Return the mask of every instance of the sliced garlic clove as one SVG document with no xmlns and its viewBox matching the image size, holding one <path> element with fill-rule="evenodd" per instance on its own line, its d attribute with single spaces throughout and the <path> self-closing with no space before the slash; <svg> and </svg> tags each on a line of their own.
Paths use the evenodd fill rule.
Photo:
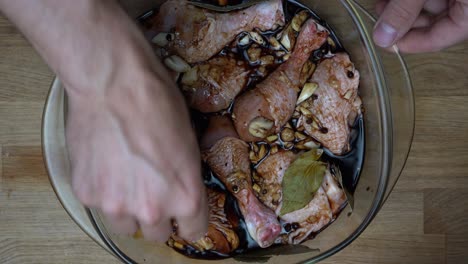
<svg viewBox="0 0 468 264">
<path fill-rule="evenodd" d="M 281 49 L 281 45 L 277 39 L 273 36 L 269 38 L 269 42 L 270 46 L 273 50 L 279 50 Z"/>
<path fill-rule="evenodd" d="M 306 108 L 302 107 L 299 108 L 299 109 L 302 114 L 307 117 L 311 117 L 313 115 L 311 111 Z"/>
<path fill-rule="evenodd" d="M 301 28 L 303 23 L 307 20 L 308 16 L 308 12 L 304 10 L 295 15 L 292 20 L 291 23 L 292 28 L 297 32 L 299 32 Z"/>
<path fill-rule="evenodd" d="M 151 41 L 155 44 L 161 47 L 162 47 L 166 46 L 169 42 L 174 40 L 175 39 L 175 35 L 172 33 L 168 33 L 160 32 L 162 33 L 158 33 L 155 37 L 153 37 Z"/>
<path fill-rule="evenodd" d="M 257 117 L 250 122 L 249 127 L 248 129 L 250 134 L 255 137 L 262 138 L 266 137 L 268 132 L 270 131 L 274 124 L 273 121 L 266 119 L 262 117 Z"/>
<path fill-rule="evenodd" d="M 265 40 L 263 38 L 259 33 L 255 32 L 249 32 L 250 39 L 251 39 L 256 43 L 260 45 L 264 45 L 265 44 Z"/>
<path fill-rule="evenodd" d="M 248 34 L 247 34 L 239 40 L 238 44 L 241 46 L 245 46 L 249 44 L 250 44 L 250 38 Z"/>
<path fill-rule="evenodd" d="M 288 50 L 291 50 L 291 41 L 289 37 L 289 34 L 285 33 L 286 34 L 282 34 L 284 35 L 282 36 L 280 41 L 284 48 Z"/>
<path fill-rule="evenodd" d="M 191 68 L 189 64 L 177 55 L 173 55 L 168 57 L 163 61 L 168 68 L 177 72 L 182 72 L 180 73 L 187 72 L 191 69 Z"/>
<path fill-rule="evenodd" d="M 309 149 L 317 149 L 321 146 L 313 141 L 309 141 L 303 144 L 303 145 Z"/>
<path fill-rule="evenodd" d="M 259 185 L 258 184 L 254 184 L 252 187 L 253 189 L 256 193 L 260 193 L 261 191 L 261 189 Z"/>
<path fill-rule="evenodd" d="M 300 104 L 311 97 L 318 87 L 318 84 L 316 83 L 306 83 L 304 86 L 298 99 L 296 105 L 298 105 Z"/>
<path fill-rule="evenodd" d="M 344 96 L 345 99 L 348 100 L 352 97 L 353 93 L 353 90 L 349 90 L 349 92 L 348 90 Z"/>
<path fill-rule="evenodd" d="M 260 159 L 264 158 L 267 153 L 267 150 L 264 144 L 262 144 L 259 149 L 258 155 L 259 159 Z"/>
<path fill-rule="evenodd" d="M 271 142 L 275 142 L 278 138 L 278 136 L 276 135 L 272 135 L 267 137 L 267 141 L 273 143 Z"/>
<path fill-rule="evenodd" d="M 270 153 L 273 154 L 277 153 L 278 151 L 278 147 L 279 146 L 275 145 L 270 149 Z"/>
<path fill-rule="evenodd" d="M 181 82 L 182 84 L 190 86 L 194 84 L 198 79 L 198 67 L 193 67 L 182 76 Z"/>
<path fill-rule="evenodd" d="M 275 58 L 271 55 L 265 55 L 260 58 L 260 61 L 261 65 L 269 65 L 274 63 Z"/>
<path fill-rule="evenodd" d="M 307 137 L 307 136 L 299 132 L 295 132 L 295 138 L 299 141 L 305 140 Z"/>
</svg>

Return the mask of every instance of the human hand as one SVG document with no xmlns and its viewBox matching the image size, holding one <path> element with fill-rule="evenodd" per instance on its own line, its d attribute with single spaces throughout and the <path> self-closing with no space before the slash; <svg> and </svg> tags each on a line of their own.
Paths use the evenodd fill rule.
<svg viewBox="0 0 468 264">
<path fill-rule="evenodd" d="M 380 16 L 375 28 L 373 37 L 376 44 L 386 48 L 396 44 L 401 52 L 410 53 L 416 53 L 438 51 L 468 39 L 468 0 L 379 0 L 376 7 L 377 12 Z"/>
<path fill-rule="evenodd" d="M 191 128 L 184 102 L 180 97 L 174 84 L 164 82 L 151 73 L 145 76 L 131 70 L 124 79 L 109 87 L 105 95 L 90 94 L 85 96 L 70 96 L 66 132 L 66 137 L 71 161 L 74 192 L 85 205 L 102 209 L 114 230 L 123 233 L 133 234 L 139 224 L 146 239 L 165 242 L 172 231 L 171 220 L 175 219 L 179 226 L 178 233 L 182 237 L 195 240 L 205 232 L 207 222 L 205 194 L 200 175 L 200 159 L 197 144 Z"/>
<path fill-rule="evenodd" d="M 0 0 L 0 9 L 17 25 L 63 82 L 69 99 L 69 105 L 66 126 L 66 139 L 71 163 L 72 183 L 75 194 L 85 205 L 101 209 L 117 232 L 130 234 L 135 232 L 139 224 L 146 239 L 161 241 L 166 241 L 172 232 L 171 220 L 178 222 L 178 235 L 189 240 L 196 240 L 204 234 L 208 224 L 206 195 L 201 176 L 200 155 L 195 136 L 192 130 L 186 105 L 178 89 L 163 66 L 156 58 L 151 48 L 137 27 L 118 5 L 117 1 L 71 0 L 56 0 L 40 1 L 18 0 L 14 1 Z"/>
</svg>

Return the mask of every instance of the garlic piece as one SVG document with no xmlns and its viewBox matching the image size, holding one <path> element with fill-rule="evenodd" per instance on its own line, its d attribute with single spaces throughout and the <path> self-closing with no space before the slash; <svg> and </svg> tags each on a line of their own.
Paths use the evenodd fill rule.
<svg viewBox="0 0 468 264">
<path fill-rule="evenodd" d="M 192 85 L 197 81 L 198 77 L 198 67 L 193 67 L 182 76 L 181 83 L 185 85 L 191 86 Z"/>
<path fill-rule="evenodd" d="M 251 32 L 249 33 L 250 39 L 251 39 L 255 42 L 260 45 L 264 45 L 265 44 L 265 40 L 263 38 L 259 33 L 255 32 Z"/>
<path fill-rule="evenodd" d="M 273 121 L 266 119 L 262 117 L 257 117 L 251 121 L 248 128 L 249 132 L 252 136 L 260 138 L 264 138 L 272 127 L 274 125 Z"/>
<path fill-rule="evenodd" d="M 158 33 L 155 37 L 153 37 L 151 41 L 155 44 L 161 47 L 162 47 L 166 46 L 169 42 L 175 39 L 175 35 L 171 33 L 166 33 L 160 32 L 162 33 Z"/>
<path fill-rule="evenodd" d="M 252 47 L 248 49 L 247 52 L 249 60 L 249 61 L 254 62 L 258 61 L 260 57 L 261 53 L 261 49 L 260 48 Z"/>
<path fill-rule="evenodd" d="M 293 148 L 294 146 L 295 145 L 291 142 L 285 142 L 283 146 L 284 148 L 288 150 Z"/>
<path fill-rule="evenodd" d="M 248 34 L 246 35 L 239 40 L 238 44 L 241 46 L 245 46 L 249 44 L 250 42 L 250 38 Z"/>
<path fill-rule="evenodd" d="M 353 90 L 349 90 L 344 96 L 345 99 L 348 100 L 352 97 L 353 93 Z"/>
<path fill-rule="evenodd" d="M 292 20 L 291 23 L 292 28 L 297 32 L 299 32 L 301 28 L 303 23 L 305 22 L 308 17 L 308 15 L 307 11 L 303 10 L 295 15 Z"/>
<path fill-rule="evenodd" d="M 270 149 L 270 153 L 273 154 L 277 153 L 278 151 L 278 147 L 279 146 L 275 145 Z"/>
<path fill-rule="evenodd" d="M 316 83 L 306 83 L 304 86 L 298 99 L 296 105 L 298 105 L 305 101 L 306 100 L 311 97 L 318 87 L 318 84 Z"/>
<path fill-rule="evenodd" d="M 184 245 L 179 242 L 175 241 L 174 243 L 174 247 L 178 249 L 184 249 Z"/>
<path fill-rule="evenodd" d="M 328 37 L 327 40 L 328 45 L 330 46 L 332 50 L 336 50 L 336 44 L 332 38 L 330 37 Z"/>
<path fill-rule="evenodd" d="M 310 141 L 303 144 L 303 145 L 309 149 L 316 149 L 320 147 L 321 146 L 313 141 Z"/>
<path fill-rule="evenodd" d="M 291 42 L 289 36 L 289 35 L 286 31 L 281 38 L 280 43 L 281 41 L 281 43 L 285 49 L 290 50 L 291 48 Z"/>
<path fill-rule="evenodd" d="M 296 109 L 293 113 L 292 117 L 297 119 L 298 118 L 300 117 L 300 111 L 299 113 Z"/>
<path fill-rule="evenodd" d="M 274 57 L 271 55 L 265 55 L 260 58 L 260 61 L 261 65 L 269 65 L 274 63 Z"/>
<path fill-rule="evenodd" d="M 278 138 L 278 136 L 276 135 L 272 135 L 267 137 L 267 141 L 273 143 L 271 142 L 275 142 Z"/>
<path fill-rule="evenodd" d="M 315 71 L 316 67 L 315 63 L 314 63 L 309 60 L 307 60 L 303 67 L 301 71 L 300 78 L 300 82 L 301 84 L 306 83 L 306 82 L 312 75 Z"/>
<path fill-rule="evenodd" d="M 306 139 L 307 137 L 307 136 L 299 132 L 295 132 L 295 138 L 300 141 Z"/>
<path fill-rule="evenodd" d="M 273 50 L 279 50 L 281 49 L 281 45 L 276 38 L 272 36 L 272 37 L 269 38 L 269 42 L 270 46 Z"/>
<path fill-rule="evenodd" d="M 311 117 L 313 115 L 311 111 L 303 107 L 300 107 L 299 109 L 302 114 L 307 117 Z"/>
<path fill-rule="evenodd" d="M 281 140 L 284 142 L 289 142 L 293 141 L 295 137 L 294 135 L 294 131 L 290 128 L 286 128 L 282 130 L 281 135 Z"/>
<path fill-rule="evenodd" d="M 256 193 L 260 193 L 261 189 L 259 185 L 258 184 L 254 184 L 252 187 L 253 189 Z"/>
<path fill-rule="evenodd" d="M 165 64 L 168 68 L 177 72 L 187 72 L 191 69 L 190 65 L 177 55 L 173 55 L 171 56 L 166 58 L 164 61 Z"/>
<path fill-rule="evenodd" d="M 264 144 L 262 144 L 259 149 L 258 156 L 259 160 L 263 159 L 266 156 L 267 152 L 266 148 Z"/>
</svg>

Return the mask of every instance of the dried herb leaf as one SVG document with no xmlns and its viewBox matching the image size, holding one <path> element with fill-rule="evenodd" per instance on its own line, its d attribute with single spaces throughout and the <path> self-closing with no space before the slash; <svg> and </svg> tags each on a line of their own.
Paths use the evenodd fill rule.
<svg viewBox="0 0 468 264">
<path fill-rule="evenodd" d="M 302 154 L 289 166 L 284 175 L 282 185 L 283 194 L 282 205 L 280 214 L 281 216 L 300 209 L 306 206 L 313 198 L 315 193 L 320 187 L 327 168 L 327 164 L 318 160 L 324 151 L 320 149 L 315 149 Z"/>
</svg>

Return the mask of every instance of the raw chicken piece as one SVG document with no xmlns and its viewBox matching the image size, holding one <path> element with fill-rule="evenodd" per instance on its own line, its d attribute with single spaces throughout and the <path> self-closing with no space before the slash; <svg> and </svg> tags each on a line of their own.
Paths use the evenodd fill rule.
<svg viewBox="0 0 468 264">
<path fill-rule="evenodd" d="M 154 18 L 152 22 L 153 26 L 152 30 L 154 35 L 162 32 L 167 33 L 171 32 L 175 33 L 175 39 L 169 42 L 167 48 L 176 53 L 190 63 L 195 63 L 207 60 L 220 51 L 225 46 L 233 40 L 235 36 L 244 31 L 251 31 L 256 28 L 263 30 L 267 30 L 272 28 L 276 25 L 284 25 L 283 5 L 281 0 L 274 0 L 266 1 L 243 10 L 226 13 L 219 13 L 196 7 L 183 0 L 170 0 L 161 5 L 158 13 Z"/>
<path fill-rule="evenodd" d="M 360 75 L 346 53 L 337 53 L 333 58 L 322 61 L 318 66 L 310 81 L 319 84 L 314 94 L 317 96 L 311 98 L 304 103 L 305 107 L 313 113 L 314 117 L 306 116 L 302 116 L 300 121 L 304 126 L 306 133 L 313 137 L 320 142 L 333 153 L 338 155 L 342 155 L 350 150 L 349 142 L 350 128 L 350 124 L 353 124 L 356 116 L 360 113 L 361 101 L 358 95 L 358 88 Z"/>
<path fill-rule="evenodd" d="M 283 243 L 294 244 L 298 244 L 306 239 L 314 232 L 318 232 L 332 221 L 332 213 L 327 196 L 322 187 L 320 187 L 315 194 L 313 199 L 304 208 L 289 213 L 282 216 L 281 219 L 285 222 L 290 224 L 291 230 L 288 234 L 282 235 L 281 239 Z"/>
<path fill-rule="evenodd" d="M 182 81 L 182 88 L 188 100 L 189 106 L 204 113 L 215 112 L 228 108 L 231 103 L 241 90 L 243 89 L 247 82 L 249 71 L 246 67 L 244 62 L 238 61 L 227 56 L 216 57 L 206 62 L 196 66 L 183 76 Z"/>
<path fill-rule="evenodd" d="M 257 171 L 262 181 L 260 184 L 262 189 L 266 189 L 268 191 L 265 193 L 260 193 L 259 198 L 264 204 L 274 211 L 278 216 L 280 213 L 280 205 L 282 201 L 282 180 L 285 172 L 290 165 L 296 158 L 296 154 L 290 151 L 282 151 L 270 155 L 258 165 Z"/>
<path fill-rule="evenodd" d="M 325 42 L 328 35 L 326 31 L 317 31 L 317 24 L 310 18 L 303 26 L 297 40 L 297 43 L 288 61 L 279 66 L 279 67 L 254 89 L 240 96 L 236 101 L 234 107 L 234 120 L 237 132 L 242 139 L 246 141 L 258 141 L 275 132 L 279 132 L 280 128 L 288 121 L 294 110 L 297 99 L 297 94 L 300 88 L 300 77 L 303 66 L 307 62 L 312 51 L 316 50 Z"/>
<path fill-rule="evenodd" d="M 281 236 L 277 242 L 283 243 L 294 244 L 302 243 L 311 233 L 320 231 L 324 227 L 331 222 L 333 215 L 341 209 L 346 199 L 337 181 L 332 177 L 329 168 L 326 172 L 322 185 L 315 194 L 314 198 L 303 208 L 281 216 L 280 219 L 285 222 L 285 228 L 288 233 Z M 262 182 L 260 187 L 268 191 L 264 194 L 260 194 L 259 198 L 262 202 L 279 215 L 282 204 L 282 182 L 284 174 L 287 169 L 297 156 L 292 151 L 281 151 L 267 157 L 257 168 L 257 172 Z"/>
<path fill-rule="evenodd" d="M 343 190 L 338 183 L 338 182 L 329 170 L 327 170 L 323 180 L 322 186 L 328 198 L 333 215 L 336 215 L 342 208 L 347 200 L 346 195 Z"/>
<path fill-rule="evenodd" d="M 226 214 L 224 210 L 226 195 L 211 189 L 207 188 L 209 211 L 209 220 L 208 231 L 204 237 L 195 242 L 188 242 L 175 235 L 171 235 L 173 240 L 183 245 L 189 245 L 202 252 L 208 250 L 217 252 L 226 255 L 234 251 L 239 245 L 239 239 L 236 233 L 235 233 L 231 224 L 227 219 Z"/>
<path fill-rule="evenodd" d="M 226 127 L 228 121 L 226 117 L 225 117 L 210 120 L 210 124 L 205 137 L 209 138 L 201 141 L 210 149 L 203 152 L 203 157 L 212 170 L 224 184 L 229 192 L 233 194 L 237 200 L 241 212 L 245 220 L 249 234 L 262 248 L 270 246 L 278 236 L 281 230 L 281 227 L 274 212 L 261 203 L 256 197 L 252 188 L 251 174 L 248 145 L 243 141 L 235 137 L 229 136 L 221 137 L 224 135 L 235 133 L 233 127 Z M 218 140 L 211 142 L 207 139 L 211 139 Z M 226 132 L 226 130 L 231 130 L 231 132 Z"/>
</svg>

